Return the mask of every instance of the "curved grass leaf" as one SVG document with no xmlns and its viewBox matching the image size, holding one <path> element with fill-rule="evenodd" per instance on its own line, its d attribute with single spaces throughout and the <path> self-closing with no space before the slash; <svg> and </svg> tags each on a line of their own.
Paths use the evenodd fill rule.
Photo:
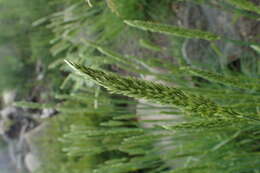
<svg viewBox="0 0 260 173">
<path fill-rule="evenodd" d="M 254 4 L 248 0 L 228 0 L 226 1 L 233 5 L 237 6 L 238 8 L 254 12 L 260 14 L 260 7 Z"/>
<path fill-rule="evenodd" d="M 250 90 L 259 90 L 260 88 L 260 84 L 256 82 L 251 81 L 253 80 L 248 80 L 246 81 L 239 78 L 230 77 L 215 73 L 203 70 L 193 68 L 189 67 L 182 67 L 183 70 L 187 71 L 192 74 L 206 79 L 210 81 L 216 82 L 229 86 L 237 88 L 245 89 Z"/>
<path fill-rule="evenodd" d="M 195 38 L 207 40 L 211 41 L 214 40 L 219 40 L 220 38 L 221 37 L 217 35 L 209 32 L 191 29 L 188 29 L 174 26 L 163 24 L 161 24 L 150 22 L 135 20 L 125 20 L 124 22 L 129 25 L 133 27 L 135 27 L 144 30 L 161 33 L 165 34 L 178 36 L 188 38 Z"/>
</svg>

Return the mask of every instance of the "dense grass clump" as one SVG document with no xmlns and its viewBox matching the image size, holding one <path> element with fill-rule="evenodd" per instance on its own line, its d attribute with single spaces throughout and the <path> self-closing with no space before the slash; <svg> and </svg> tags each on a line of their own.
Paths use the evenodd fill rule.
<svg viewBox="0 0 260 173">
<path fill-rule="evenodd" d="M 36 109 L 54 109 L 57 113 L 52 117 L 46 120 L 50 125 L 40 143 L 43 153 L 41 160 L 45 163 L 40 170 L 45 173 L 54 172 L 134 173 L 138 172 L 161 173 L 191 172 L 206 173 L 256 173 L 260 171 L 259 157 L 260 89 L 260 64 L 258 60 L 259 52 L 259 45 L 254 38 L 260 37 L 253 34 L 241 40 L 230 39 L 223 34 L 210 31 L 205 27 L 196 24 L 191 28 L 182 24 L 180 20 L 182 10 L 188 7 L 195 7 L 199 9 L 205 7 L 227 12 L 232 18 L 233 22 L 229 27 L 237 27 L 236 22 L 240 19 L 247 18 L 252 22 L 259 18 L 258 7 L 249 0 L 208 1 L 141 1 L 134 0 L 124 1 L 117 0 L 97 1 L 89 1 L 55 0 L 54 4 L 58 7 L 56 12 L 33 23 L 39 27 L 46 26 L 53 35 L 49 41 L 51 46 L 50 53 L 55 59 L 47 68 L 52 69 L 59 68 L 63 73 L 63 82 L 51 103 L 42 103 L 19 102 L 18 106 Z M 238 50 L 244 50 L 242 55 L 230 55 L 222 51 L 221 44 L 225 44 Z M 196 56 L 196 51 L 206 58 L 194 64 L 191 56 Z M 196 50 L 187 55 L 187 47 L 189 43 L 194 43 Z"/>
</svg>

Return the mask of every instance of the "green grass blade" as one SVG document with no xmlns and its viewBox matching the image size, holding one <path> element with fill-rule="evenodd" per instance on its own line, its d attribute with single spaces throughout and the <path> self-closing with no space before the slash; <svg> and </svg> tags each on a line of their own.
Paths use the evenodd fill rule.
<svg viewBox="0 0 260 173">
<path fill-rule="evenodd" d="M 149 31 L 153 32 L 164 33 L 162 34 L 173 35 L 188 38 L 195 38 L 207 40 L 211 41 L 214 40 L 219 40 L 220 38 L 221 37 L 217 35 L 212 33 L 198 30 L 182 28 L 174 26 L 163 24 L 161 24 L 150 22 L 135 20 L 125 20 L 124 22 L 129 25 L 140 29 Z"/>
</svg>

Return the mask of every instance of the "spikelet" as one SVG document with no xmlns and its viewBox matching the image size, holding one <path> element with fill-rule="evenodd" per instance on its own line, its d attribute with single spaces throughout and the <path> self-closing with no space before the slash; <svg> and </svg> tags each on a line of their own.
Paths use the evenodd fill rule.
<svg viewBox="0 0 260 173">
<path fill-rule="evenodd" d="M 154 32 L 162 33 L 165 34 L 178 36 L 188 38 L 195 38 L 208 40 L 210 41 L 215 40 L 219 40 L 220 38 L 221 37 L 215 34 L 203 31 L 191 29 L 182 28 L 174 26 L 163 24 L 161 24 L 150 22 L 135 20 L 125 20 L 124 22 L 129 25 L 140 29 L 149 31 Z"/>
<path fill-rule="evenodd" d="M 200 95 L 195 95 L 187 93 L 179 89 L 174 87 L 170 87 L 155 83 L 132 78 L 121 77 L 117 75 L 113 74 L 107 74 L 99 70 L 96 70 L 89 68 L 67 61 L 66 62 L 79 73 L 84 76 L 87 75 L 100 85 L 108 89 L 112 93 L 122 94 L 131 97 L 139 99 L 144 99 L 155 102 L 168 105 L 173 105 L 181 109 L 189 114 L 196 114 L 203 117 L 218 117 L 237 118 L 241 118 L 241 115 L 230 108 L 226 107 L 222 107 L 218 105 L 209 99 L 204 97 Z"/>
</svg>

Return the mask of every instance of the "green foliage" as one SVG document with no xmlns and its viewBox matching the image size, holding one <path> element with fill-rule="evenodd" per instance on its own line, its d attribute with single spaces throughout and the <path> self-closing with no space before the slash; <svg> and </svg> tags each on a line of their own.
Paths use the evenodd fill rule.
<svg viewBox="0 0 260 173">
<path fill-rule="evenodd" d="M 218 74 L 209 72 L 202 70 L 186 67 L 182 68 L 187 70 L 184 71 L 187 71 L 192 74 L 209 80 L 215 82 L 222 83 L 222 84 L 237 88 L 252 90 L 260 90 L 260 81 L 257 79 L 243 78 L 239 77 L 235 78 L 232 76 L 228 77 L 224 77 L 223 75 Z"/>
<path fill-rule="evenodd" d="M 0 82 L 0 92 L 6 89 L 14 89 L 18 86 L 23 84 L 24 80 L 25 82 L 25 77 L 22 76 L 27 74 L 23 74 L 24 72 L 22 71 L 23 67 L 23 63 L 19 61 L 19 60 L 12 56 L 4 56 L 6 57 L 1 57 L 0 70 L 1 79 Z M 24 75 L 21 75 L 22 74 Z"/>
<path fill-rule="evenodd" d="M 191 38 L 198 38 L 207 40 L 211 41 L 212 40 L 219 40 L 220 38 L 220 37 L 214 34 L 208 32 L 197 30 L 195 30 L 183 28 L 172 26 L 171 25 L 159 24 L 152 22 L 141 21 L 135 20 L 125 20 L 124 22 L 129 25 L 135 27 L 139 28 L 143 30 L 149 30 L 147 31 L 157 32 L 170 35 L 174 35 L 182 37 Z"/>
<path fill-rule="evenodd" d="M 107 66 L 111 64 L 118 64 L 124 68 L 128 68 L 129 71 L 136 71 L 140 70 L 140 67 L 136 68 L 134 64 L 129 67 L 129 63 L 122 64 L 122 61 L 128 60 L 132 62 L 129 57 L 122 60 L 114 57 L 106 58 L 95 51 L 94 43 L 98 46 L 101 53 L 106 53 L 101 50 L 105 50 L 103 45 L 112 44 L 116 51 L 122 44 L 123 41 L 128 43 L 123 45 L 130 49 L 136 49 L 134 44 L 130 43 L 136 38 L 145 38 L 146 36 L 140 32 L 136 31 L 136 29 L 127 27 L 124 23 L 122 19 L 137 19 L 144 20 L 145 18 L 158 17 L 157 15 L 159 8 L 157 9 L 158 1 L 142 1 L 142 2 L 134 0 L 128 1 L 118 1 L 117 4 L 122 16 L 117 16 L 109 7 L 109 1 L 91 1 L 92 7 L 90 8 L 86 1 L 82 0 L 80 1 L 66 1 L 66 4 L 62 10 L 36 22 L 35 25 L 39 25 L 49 22 L 46 26 L 53 31 L 54 35 L 53 39 L 49 42 L 52 44 L 51 53 L 58 59 L 48 66 L 52 69 L 60 67 L 64 71 L 68 72 L 69 70 L 63 63 L 64 56 L 67 59 L 72 59 L 76 62 L 83 63 L 95 67 L 100 67 Z M 74 91 L 79 89 L 83 85 L 93 86 L 93 83 L 80 80 L 79 78 L 74 75 L 68 75 L 61 87 L 63 89 L 68 89 L 71 85 Z M 159 3 L 162 8 L 166 8 L 170 5 L 171 1 L 167 0 Z M 102 42 L 102 46 L 98 45 Z M 145 10 L 148 14 L 144 13 Z M 118 63 L 119 59 L 121 63 Z"/>
<path fill-rule="evenodd" d="M 206 128 L 204 129 L 219 128 L 226 126 L 233 125 L 235 123 L 241 123 L 241 120 L 237 119 L 230 119 L 216 118 L 215 120 L 215 118 L 211 120 L 202 121 L 187 123 L 183 123 L 172 126 L 170 126 L 162 125 L 161 127 L 168 130 L 185 129 L 201 129 Z"/>
<path fill-rule="evenodd" d="M 144 1 L 143 4 L 139 1 L 137 0 L 130 0 L 126 2 L 127 1 L 117 0 L 108 0 L 106 1 L 108 6 L 111 10 L 114 13 L 118 16 L 124 19 L 140 19 L 144 18 L 145 13 L 142 12 L 142 11 L 145 7 L 143 6 L 145 6 L 147 2 Z"/>
<path fill-rule="evenodd" d="M 77 148 L 85 147 L 88 148 L 94 147 L 98 148 L 100 140 L 91 140 L 93 139 L 86 140 L 82 143 L 77 140 L 70 140 L 69 134 L 74 132 L 74 129 L 71 133 L 71 129 L 73 129 L 73 125 L 76 125 L 77 127 L 86 126 L 89 128 L 96 129 L 98 122 L 106 117 L 99 117 L 100 113 L 93 108 L 94 97 L 90 97 L 89 99 L 78 97 L 78 95 L 59 95 L 55 97 L 61 101 L 58 105 L 47 105 L 48 108 L 52 107 L 58 109 L 60 113 L 56 116 L 46 120 L 45 124 L 47 124 L 47 129 L 42 137 L 38 141 L 38 145 L 42 151 L 40 160 L 44 163 L 39 171 L 43 173 L 56 172 L 64 172 L 62 173 L 73 172 L 78 173 L 83 171 L 88 171 L 92 170 L 95 165 L 103 160 L 103 154 L 97 155 L 86 155 L 87 151 L 82 151 L 77 152 Z M 23 103 L 23 102 L 18 104 L 18 106 L 33 108 L 38 108 L 43 107 L 43 104 Z M 65 108 L 73 107 L 73 111 Z M 106 112 L 109 116 L 109 109 L 106 109 Z M 70 138 L 78 137 L 73 134 Z M 95 154 L 95 149 L 90 151 Z M 89 97 L 90 96 L 94 93 L 89 93 Z M 67 136 L 67 137 L 63 139 L 62 136 Z M 100 108 L 102 107 L 100 102 Z M 89 102 L 84 102 L 87 100 Z M 69 152 L 67 153 L 68 148 Z M 84 112 L 81 110 L 85 110 Z M 69 139 L 68 141 L 65 139 Z M 96 154 L 98 154 L 97 150 Z"/>
<path fill-rule="evenodd" d="M 164 104 L 169 104 L 181 109 L 184 114 L 201 115 L 188 117 L 188 122 L 179 123 L 159 120 L 151 121 L 137 120 L 141 123 L 150 123 L 155 122 L 160 123 L 154 125 L 150 128 L 137 129 L 133 128 L 123 128 L 121 126 L 138 125 L 138 123 L 123 122 L 117 121 L 107 121 L 100 124 L 112 130 L 100 128 L 96 131 L 81 128 L 79 132 L 72 136 L 83 134 L 87 137 L 97 136 L 101 137 L 117 135 L 122 136 L 125 142 L 117 143 L 118 147 L 121 152 L 125 152 L 129 155 L 139 155 L 139 157 L 128 160 L 124 157 L 117 159 L 115 164 L 109 165 L 103 164 L 94 171 L 99 172 L 107 171 L 111 172 L 125 172 L 143 170 L 147 172 L 206 172 L 234 172 L 239 169 L 254 170 L 258 169 L 255 162 L 251 169 L 246 159 L 242 161 L 245 165 L 238 165 L 245 155 L 251 156 L 252 151 L 244 149 L 251 145 L 242 141 L 246 138 L 251 142 L 258 140 L 244 135 L 248 133 L 248 127 L 257 128 L 259 121 L 259 114 L 252 112 L 243 113 L 232 109 L 236 107 L 246 107 L 245 102 L 241 102 L 240 106 L 220 106 L 203 95 L 214 96 L 212 100 L 225 99 L 231 99 L 228 94 L 238 94 L 240 99 L 248 97 L 248 98 L 257 97 L 258 93 L 256 86 L 258 79 L 253 79 L 244 77 L 240 77 L 255 87 L 242 87 L 248 85 L 238 80 L 210 72 L 188 67 L 181 68 L 181 71 L 202 77 L 211 81 L 218 82 L 231 87 L 242 88 L 249 91 L 253 89 L 253 93 L 243 93 L 232 91 L 227 91 L 222 87 L 216 90 L 211 90 L 204 88 L 179 88 L 166 86 L 133 78 L 126 78 L 85 67 L 74 63 L 68 62 L 69 65 L 82 75 L 86 75 L 111 92 L 125 95 L 139 99 L 143 99 Z M 125 58 L 116 53 L 94 44 L 92 45 L 108 56 L 120 59 Z M 221 159 L 225 154 L 231 156 L 223 163 Z M 235 154 L 240 149 L 245 151 L 244 155 L 239 155 Z M 169 140 L 169 143 L 163 144 L 159 147 L 155 144 Z M 234 164 L 240 168 L 234 169 L 230 166 Z M 103 151 L 96 148 L 92 150 L 100 152 Z M 184 161 L 189 162 L 189 166 L 185 166 Z M 197 160 L 191 162 L 190 158 L 196 158 Z M 170 150 L 168 144 L 175 149 Z M 251 104 L 253 108 L 258 104 Z M 235 156 L 229 154 L 231 151 Z M 137 132 L 141 134 L 131 134 Z M 172 165 L 175 165 L 173 169 Z"/>
<path fill-rule="evenodd" d="M 250 11 L 255 12 L 259 14 L 260 14 L 260 7 L 256 5 L 248 0 L 228 0 L 229 3 L 238 7 L 238 8 Z"/>
<path fill-rule="evenodd" d="M 142 46 L 148 49 L 155 51 L 162 51 L 162 48 L 159 46 L 152 43 L 151 41 L 142 39 L 140 41 L 139 39 L 140 46 Z"/>
<path fill-rule="evenodd" d="M 19 101 L 21 102 L 17 102 L 16 101 L 15 106 L 24 108 L 37 109 L 52 108 L 54 107 L 54 105 L 49 103 L 47 104 L 35 103 L 31 102 Z"/>
<path fill-rule="evenodd" d="M 0 20 L 1 24 L 0 33 L 0 50 L 1 56 L 0 71 L 0 75 L 3 82 L 0 82 L 0 88 L 17 89 L 18 94 L 24 95 L 29 94 L 28 90 L 33 88 L 37 82 L 32 82 L 40 72 L 45 76 L 45 65 L 54 60 L 49 53 L 49 40 L 52 36 L 50 30 L 45 28 L 36 28 L 32 27 L 32 23 L 36 20 L 54 11 L 55 7 L 49 4 L 50 1 L 40 0 L 36 1 L 32 0 L 16 0 L 12 1 L 4 0 L 1 3 L 1 13 Z M 37 72 L 35 65 L 41 65 L 41 71 Z M 48 79 L 50 82 L 51 78 Z"/>
<path fill-rule="evenodd" d="M 55 0 L 46 5 L 55 5 L 59 7 L 57 12 L 37 21 L 33 24 L 43 33 L 35 33 L 34 37 L 30 39 L 32 44 L 32 59 L 38 59 L 37 54 L 48 58 L 48 62 L 55 60 L 49 67 L 53 69 L 59 67 L 64 73 L 65 79 L 61 87 L 63 91 L 55 96 L 55 104 L 46 104 L 26 102 L 18 102 L 17 106 L 36 109 L 47 108 L 54 108 L 58 113 L 47 121 L 50 125 L 46 133 L 40 142 L 43 164 L 40 171 L 44 173 L 54 172 L 67 173 L 96 172 L 105 173 L 134 173 L 138 172 L 161 173 L 181 172 L 216 173 L 259 172 L 259 103 L 260 99 L 258 74 L 260 68 L 257 57 L 253 56 L 255 52 L 249 55 L 244 54 L 237 57 L 241 63 L 241 67 L 237 67 L 236 72 L 227 69 L 227 64 L 201 64 L 201 67 L 211 65 L 208 71 L 191 66 L 187 67 L 182 50 L 186 38 L 203 39 L 207 41 L 217 41 L 210 47 L 205 49 L 205 55 L 209 56 L 214 55 L 218 62 L 226 57 L 217 46 L 218 42 L 230 40 L 228 43 L 248 47 L 242 50 L 253 49 L 257 51 L 256 43 L 230 39 L 204 31 L 196 30 L 158 23 L 176 23 L 172 9 L 176 5 L 186 5 L 192 2 L 183 3 L 167 0 L 160 2 L 156 0 L 149 0 L 139 1 L 135 0 L 123 1 L 117 0 L 97 1 Z M 252 6 L 246 8 L 228 1 L 239 8 L 229 7 L 227 3 L 203 1 L 199 0 L 195 3 L 225 10 L 230 9 L 237 14 L 256 19 L 257 15 L 246 13 L 243 9 L 250 10 Z M 63 62 L 64 57 L 69 64 L 86 79 L 73 73 Z M 155 103 L 165 104 L 163 107 L 143 103 L 140 99 Z M 50 29 L 52 33 L 42 41 L 43 45 L 37 43 Z M 137 78 L 150 77 L 157 83 Z M 50 51 L 52 56 L 46 51 L 49 40 L 51 45 Z M 113 95 L 108 94 L 104 89 L 94 84 L 98 84 L 109 90 Z M 119 94 L 138 99 L 135 101 L 115 94 Z M 164 33 L 169 37 L 165 37 L 156 33 Z M 107 71 L 117 72 L 121 75 L 112 74 Z M 139 32 L 136 28 L 144 30 L 149 32 Z M 122 75 L 130 75 L 135 77 L 122 77 Z M 46 24 L 47 28 L 39 29 Z M 139 48 L 140 43 L 145 49 Z M 134 27 L 127 27 L 126 23 Z M 146 21 L 159 21 L 154 23 Z M 159 41 L 167 43 L 162 45 Z"/>
</svg>

